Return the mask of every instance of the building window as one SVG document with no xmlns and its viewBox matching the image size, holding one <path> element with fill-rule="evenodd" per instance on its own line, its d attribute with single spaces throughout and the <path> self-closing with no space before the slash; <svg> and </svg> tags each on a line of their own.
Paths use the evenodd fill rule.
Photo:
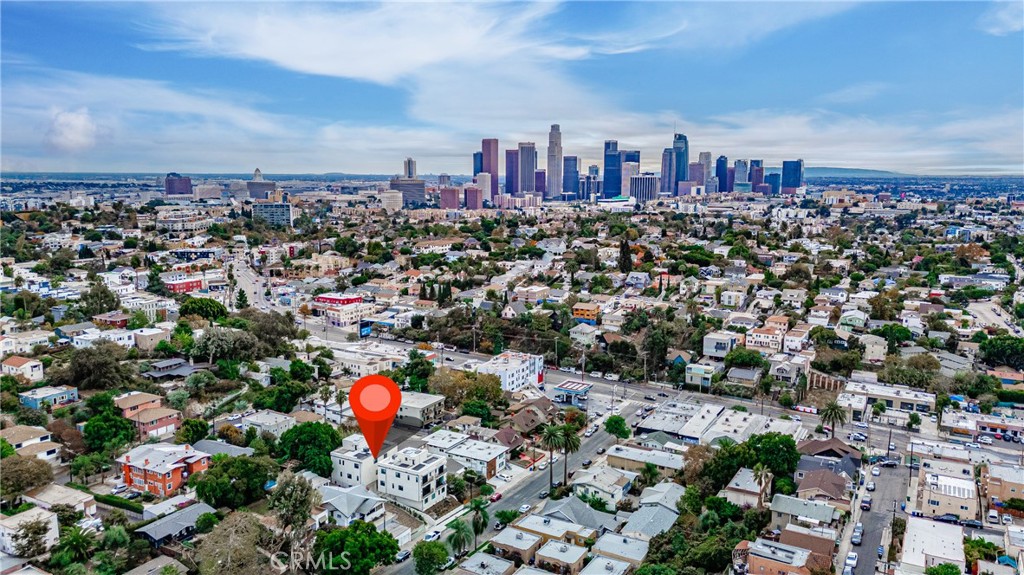
<svg viewBox="0 0 1024 575">
<path fill-rule="evenodd" d="M 172 489 L 172 483 L 167 483 L 166 486 L 167 491 Z"/>
</svg>

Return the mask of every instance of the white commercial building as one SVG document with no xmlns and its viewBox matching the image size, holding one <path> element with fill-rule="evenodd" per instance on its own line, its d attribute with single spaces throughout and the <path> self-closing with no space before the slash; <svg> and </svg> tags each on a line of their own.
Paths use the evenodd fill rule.
<svg viewBox="0 0 1024 575">
<path fill-rule="evenodd" d="M 446 475 L 447 457 L 429 452 L 425 449 L 407 448 L 380 459 L 377 465 L 377 489 L 378 493 L 417 510 L 423 511 L 444 500 L 447 496 Z"/>
<path fill-rule="evenodd" d="M 476 367 L 477 373 L 486 373 L 498 376 L 503 390 L 509 392 L 515 392 L 529 385 L 536 385 L 542 382 L 544 370 L 543 356 L 507 351 Z"/>
</svg>

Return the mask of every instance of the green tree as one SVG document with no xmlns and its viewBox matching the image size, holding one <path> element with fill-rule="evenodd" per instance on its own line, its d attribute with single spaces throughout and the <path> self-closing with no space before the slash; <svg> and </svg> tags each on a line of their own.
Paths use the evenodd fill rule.
<svg viewBox="0 0 1024 575">
<path fill-rule="evenodd" d="M 84 426 L 83 439 L 87 447 L 92 451 L 113 451 L 129 443 L 136 435 L 135 427 L 129 420 L 116 413 L 104 412 L 89 419 Z"/>
<path fill-rule="evenodd" d="M 329 558 L 330 563 L 320 568 L 319 573 L 326 575 L 334 575 L 338 573 L 344 573 L 352 575 L 368 575 L 376 566 L 392 564 L 399 549 L 396 539 L 386 532 L 378 532 L 373 524 L 355 520 L 348 528 L 336 528 L 328 527 L 317 531 L 313 548 L 314 556 Z"/>
<path fill-rule="evenodd" d="M 250 304 L 249 303 L 247 293 L 243 290 L 239 290 L 236 297 L 235 307 L 240 310 L 243 309 L 248 308 Z"/>
<path fill-rule="evenodd" d="M 91 287 L 88 292 L 84 293 L 78 303 L 78 307 L 84 316 L 88 317 L 116 310 L 120 308 L 120 298 L 115 294 L 102 282 L 95 282 Z"/>
<path fill-rule="evenodd" d="M 441 569 L 447 561 L 449 556 L 445 544 L 438 541 L 421 541 L 414 546 L 412 553 L 415 565 L 415 573 L 418 575 L 436 575 Z"/>
<path fill-rule="evenodd" d="M 12 537 L 15 555 L 25 558 L 33 558 L 44 553 L 47 549 L 46 544 L 47 536 L 51 525 L 45 519 L 35 519 L 33 520 L 23 521 L 19 526 L 18 530 Z"/>
<path fill-rule="evenodd" d="M 4 438 L 0 438 L 0 459 L 3 459 L 12 456 L 16 454 L 16 452 L 12 445 Z"/>
<path fill-rule="evenodd" d="M 309 382 L 312 378 L 315 370 L 311 365 L 300 360 L 292 360 L 289 366 L 289 373 L 292 379 L 303 382 Z"/>
<path fill-rule="evenodd" d="M 189 392 L 184 389 L 178 389 L 168 393 L 166 397 L 167 403 L 171 407 L 180 411 L 184 411 L 188 404 L 190 397 Z"/>
<path fill-rule="evenodd" d="M 76 562 L 85 562 L 90 556 L 90 554 L 96 543 L 94 534 L 79 527 L 74 526 L 65 529 L 62 531 L 59 543 L 55 549 L 56 553 L 64 552 Z"/>
<path fill-rule="evenodd" d="M 727 353 L 724 359 L 724 364 L 728 370 L 734 367 L 749 368 L 762 368 L 766 363 L 766 361 L 759 352 L 745 347 L 736 347 Z"/>
<path fill-rule="evenodd" d="M 563 434 L 563 430 L 560 426 L 552 425 L 548 425 L 542 430 L 540 440 L 541 446 L 549 451 L 549 486 L 554 484 L 553 477 L 554 465 L 552 462 L 555 449 L 561 449 L 564 439 Z"/>
<path fill-rule="evenodd" d="M 794 437 L 776 432 L 770 432 L 765 434 L 753 435 L 745 443 L 746 447 L 755 454 L 756 460 L 765 466 L 776 476 L 789 476 L 795 472 L 801 456 L 797 449 Z"/>
<path fill-rule="evenodd" d="M 568 464 L 570 455 L 579 451 L 581 447 L 581 439 L 575 428 L 569 425 L 564 425 L 562 428 L 562 448 L 565 454 L 563 465 L 563 484 L 568 485 Z"/>
<path fill-rule="evenodd" d="M 604 425 L 605 431 L 619 439 L 626 439 L 631 436 L 631 431 L 624 418 L 618 415 L 611 415 L 606 420 Z"/>
<path fill-rule="evenodd" d="M 127 329 L 137 329 L 144 328 L 150 324 L 149 317 L 142 311 L 140 310 L 133 313 L 127 325 Z"/>
<path fill-rule="evenodd" d="M 305 533 L 306 522 L 310 519 L 312 508 L 320 503 L 321 499 L 319 493 L 307 479 L 287 471 L 278 478 L 277 483 L 270 496 L 269 507 L 273 511 L 279 525 L 285 528 L 291 527 L 293 540 L 298 541 Z"/>
<path fill-rule="evenodd" d="M 182 318 L 192 315 L 197 315 L 209 321 L 215 321 L 228 316 L 228 310 L 223 304 L 213 299 L 207 298 L 189 297 L 180 305 L 179 314 Z"/>
<path fill-rule="evenodd" d="M 620 242 L 619 249 L 618 264 L 618 268 L 621 273 L 628 274 L 633 270 L 633 254 L 626 239 L 624 237 Z"/>
<path fill-rule="evenodd" d="M 920 426 L 921 422 L 921 417 L 916 413 L 911 413 L 908 417 L 907 428 L 912 430 L 913 429 Z"/>
<path fill-rule="evenodd" d="M 459 557 L 465 552 L 474 541 L 475 535 L 471 526 L 461 519 L 456 519 L 448 525 L 452 532 L 447 536 L 446 541 L 448 546 L 451 550 L 453 556 Z"/>
<path fill-rule="evenodd" d="M 1017 370 L 1024 370 L 1024 339 L 1007 335 L 993 336 L 980 343 L 980 350 L 984 361 L 991 366 L 1006 365 Z"/>
<path fill-rule="evenodd" d="M 0 495 L 5 500 L 10 502 L 16 499 L 26 492 L 49 483 L 53 481 L 53 469 L 48 463 L 34 457 L 26 457 L 14 456 L 4 460 L 2 473 L 0 473 Z"/>
<path fill-rule="evenodd" d="M 212 532 L 206 535 L 196 554 L 200 575 L 250 575 L 270 572 L 269 559 L 265 550 L 272 536 L 253 513 L 235 512 L 230 514 L 214 528 Z"/>
<path fill-rule="evenodd" d="M 201 474 L 195 474 L 189 477 L 189 486 L 195 489 L 197 497 L 202 501 L 216 508 L 225 507 L 237 509 L 264 497 L 264 485 L 276 476 L 278 468 L 276 463 L 268 457 L 230 456 L 216 455 L 208 470 Z"/>
<path fill-rule="evenodd" d="M 847 423 L 847 414 L 844 408 L 835 401 L 831 401 L 819 412 L 819 416 L 822 422 L 832 428 L 831 437 L 834 437 L 836 428 Z"/>
<path fill-rule="evenodd" d="M 73 524 L 81 519 L 84 514 L 72 505 L 68 504 L 57 504 L 51 506 L 50 511 L 56 514 L 58 519 L 58 523 L 61 528 L 73 525 Z"/>
<path fill-rule="evenodd" d="M 105 341 L 100 341 L 89 347 L 75 350 L 66 366 L 56 367 L 47 371 L 51 385 L 66 385 L 88 390 L 95 389 L 128 389 L 135 388 L 135 366 L 119 363 L 126 357 L 125 349 L 116 343 Z"/>
<path fill-rule="evenodd" d="M 449 474 L 447 478 L 447 492 L 461 502 L 465 495 L 467 487 L 465 480 L 460 476 Z"/>
<path fill-rule="evenodd" d="M 489 523 L 490 517 L 487 510 L 488 502 L 481 498 L 477 498 L 470 501 L 469 510 L 472 514 L 472 518 L 471 523 L 474 534 L 474 548 L 476 547 L 477 541 L 477 537 L 486 531 Z"/>
<path fill-rule="evenodd" d="M 209 426 L 207 422 L 197 419 L 184 419 L 176 433 L 176 439 L 179 443 L 194 444 L 199 441 L 206 438 L 209 434 Z"/>
<path fill-rule="evenodd" d="M 656 484 L 660 478 L 660 471 L 653 463 L 647 462 L 640 471 L 640 482 L 645 486 L 651 486 Z"/>
<path fill-rule="evenodd" d="M 925 575 L 962 575 L 962 571 L 957 565 L 949 563 L 944 563 L 925 568 Z"/>
<path fill-rule="evenodd" d="M 329 454 L 341 444 L 342 438 L 336 429 L 331 425 L 325 423 L 307 422 L 291 428 L 282 435 L 279 442 L 280 449 L 290 459 L 297 459 L 303 467 L 323 477 L 330 478 L 333 467 Z"/>
</svg>

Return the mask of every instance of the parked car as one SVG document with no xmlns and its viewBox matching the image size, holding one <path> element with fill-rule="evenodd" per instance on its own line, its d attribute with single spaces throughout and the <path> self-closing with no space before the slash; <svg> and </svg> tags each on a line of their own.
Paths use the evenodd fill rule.
<svg viewBox="0 0 1024 575">
<path fill-rule="evenodd" d="M 859 558 L 857 552 L 849 552 L 845 561 L 845 566 L 848 566 L 854 568 L 857 566 Z"/>
<path fill-rule="evenodd" d="M 869 496 L 865 496 L 861 501 L 861 509 L 864 511 L 870 511 L 872 504 L 872 498 Z"/>
<path fill-rule="evenodd" d="M 401 550 L 396 554 L 395 559 L 395 563 L 400 563 L 405 561 L 409 559 L 411 555 L 411 551 L 407 550 Z"/>
<path fill-rule="evenodd" d="M 943 514 L 932 518 L 936 521 L 954 524 L 959 524 L 960 519 L 958 515 L 952 514 Z"/>
<path fill-rule="evenodd" d="M 1005 525 L 1012 525 L 1013 523 L 1013 519 L 1011 515 L 1007 514 L 1003 514 L 1002 517 L 1002 523 Z"/>
<path fill-rule="evenodd" d="M 448 561 L 441 567 L 441 571 L 449 569 L 455 566 L 456 562 L 455 558 L 450 556 L 449 555 Z"/>
<path fill-rule="evenodd" d="M 657 401 L 656 397 L 651 395 L 645 395 L 644 398 L 645 400 L 650 401 Z"/>
<path fill-rule="evenodd" d="M 871 475 L 874 476 L 880 476 L 880 471 L 879 467 L 873 467 L 871 471 Z"/>
<path fill-rule="evenodd" d="M 547 469 L 548 465 L 548 463 L 546 462 L 541 462 L 538 466 L 537 468 L 540 470 L 544 470 Z"/>
<path fill-rule="evenodd" d="M 441 531 L 435 530 L 424 536 L 424 541 L 430 542 L 431 541 L 435 541 L 439 539 L 441 535 Z"/>
<path fill-rule="evenodd" d="M 993 441 L 992 437 L 988 436 L 979 436 L 977 439 L 977 443 L 988 445 L 992 445 Z"/>
<path fill-rule="evenodd" d="M 505 524 L 496 521 L 493 527 L 495 531 L 499 531 L 505 528 Z"/>
<path fill-rule="evenodd" d="M 549 495 L 549 491 L 547 490 L 543 490 L 538 495 L 540 499 L 545 499 L 550 496 Z"/>
<path fill-rule="evenodd" d="M 127 485 L 122 483 L 117 485 L 112 489 L 111 493 L 112 495 L 116 495 L 124 492 L 127 491 L 128 487 Z"/>
<path fill-rule="evenodd" d="M 525 513 L 529 512 L 532 508 L 532 505 L 528 504 L 522 504 L 517 510 L 521 513 Z"/>
<path fill-rule="evenodd" d="M 665 397 L 666 399 L 670 395 L 664 392 L 659 392 L 657 395 L 660 397 Z"/>
<path fill-rule="evenodd" d="M 854 575 L 854 572 L 852 567 L 848 566 L 844 566 L 843 573 L 843 575 Z"/>
<path fill-rule="evenodd" d="M 496 502 L 502 499 L 502 494 L 499 492 L 495 492 L 495 493 L 491 495 L 489 499 L 490 499 L 491 502 Z"/>
<path fill-rule="evenodd" d="M 962 526 L 968 528 L 977 529 L 981 529 L 984 527 L 982 522 L 978 520 L 970 519 L 971 520 L 966 520 L 962 522 Z"/>
<path fill-rule="evenodd" d="M 898 467 L 900 461 L 892 459 L 888 459 L 890 460 L 885 460 L 879 463 L 879 466 L 884 467 L 893 468 Z"/>
<path fill-rule="evenodd" d="M 869 427 L 868 423 L 864 422 L 854 422 L 853 426 L 862 429 L 868 429 Z"/>
<path fill-rule="evenodd" d="M 588 467 L 593 463 L 592 460 L 588 459 L 586 459 L 582 462 L 582 466 L 584 467 Z"/>
<path fill-rule="evenodd" d="M 855 546 L 860 546 L 862 543 L 863 533 L 854 532 L 851 539 L 851 544 Z"/>
<path fill-rule="evenodd" d="M 981 445 L 978 443 L 973 442 L 965 443 L 965 447 L 969 449 L 980 449 Z"/>
<path fill-rule="evenodd" d="M 876 490 L 876 485 L 874 481 L 867 482 L 866 489 L 868 492 L 872 492 Z"/>
<path fill-rule="evenodd" d="M 126 499 L 131 500 L 133 500 L 141 497 L 141 493 L 137 491 L 132 491 L 123 497 Z"/>
<path fill-rule="evenodd" d="M 606 448 L 601 447 L 595 452 L 598 454 L 604 454 L 606 450 L 604 449 Z"/>
<path fill-rule="evenodd" d="M 592 430 L 587 430 L 584 434 L 585 437 L 591 437 L 594 433 L 594 431 Z"/>
</svg>

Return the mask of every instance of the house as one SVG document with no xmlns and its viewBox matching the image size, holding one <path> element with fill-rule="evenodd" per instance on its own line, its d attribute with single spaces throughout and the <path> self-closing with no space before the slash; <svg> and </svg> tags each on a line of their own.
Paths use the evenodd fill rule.
<svg viewBox="0 0 1024 575">
<path fill-rule="evenodd" d="M 67 505 L 89 517 L 96 516 L 96 501 L 91 494 L 54 483 L 50 483 L 27 492 L 22 496 L 23 500 L 34 504 L 40 508 L 49 510 L 55 505 Z"/>
<path fill-rule="evenodd" d="M 20 404 L 31 409 L 43 409 L 46 407 L 56 407 L 77 402 L 79 399 L 77 387 L 65 386 L 54 387 L 46 386 L 22 392 L 18 394 Z"/>
<path fill-rule="evenodd" d="M 447 495 L 446 476 L 447 456 L 431 453 L 425 449 L 409 447 L 380 458 L 377 463 L 377 492 L 400 503 L 421 511 L 425 510 L 444 500 Z"/>
<path fill-rule="evenodd" d="M 869 318 L 865 312 L 858 310 L 850 310 L 841 314 L 838 322 L 838 326 L 849 330 L 860 331 L 864 329 Z"/>
<path fill-rule="evenodd" d="M 490 541 L 496 556 L 519 563 L 532 564 L 536 553 L 544 539 L 538 535 L 512 527 L 500 531 Z"/>
<path fill-rule="evenodd" d="M 588 498 L 599 498 L 612 507 L 616 506 L 625 498 L 638 474 L 605 466 L 596 466 L 589 469 L 578 470 L 570 484 L 574 494 Z"/>
<path fill-rule="evenodd" d="M 923 480 L 918 482 L 917 509 L 928 515 L 934 516 L 946 514 L 953 514 L 962 519 L 978 519 L 979 507 L 976 486 L 973 478 L 955 477 L 934 473 L 925 473 Z"/>
<path fill-rule="evenodd" d="M 131 315 L 118 311 L 109 312 L 92 316 L 91 320 L 94 324 L 107 326 L 119 329 L 125 329 L 128 323 L 131 319 Z"/>
<path fill-rule="evenodd" d="M 543 517 L 567 522 L 578 525 L 585 525 L 594 529 L 597 535 L 616 530 L 621 522 L 615 514 L 602 512 L 594 509 L 577 497 L 568 497 L 563 499 L 549 501 L 539 513 Z"/>
<path fill-rule="evenodd" d="M 962 574 L 967 568 L 964 552 L 964 532 L 961 526 L 932 520 L 928 518 L 909 516 L 907 520 L 902 548 L 901 569 L 905 574 L 922 575 L 927 568 L 946 563 L 956 565 Z"/>
<path fill-rule="evenodd" d="M 845 511 L 850 511 L 850 496 L 847 479 L 830 470 L 824 469 L 819 469 L 805 473 L 798 486 L 796 494 L 798 498 L 813 501 L 825 502 Z"/>
<path fill-rule="evenodd" d="M 777 352 L 782 350 L 785 334 L 785 330 L 774 328 L 764 327 L 750 330 L 746 333 L 745 346 L 750 349 L 767 354 Z"/>
<path fill-rule="evenodd" d="M 363 434 L 353 434 L 344 438 L 341 445 L 330 453 L 332 464 L 332 482 L 337 485 L 348 487 L 359 485 L 366 487 L 373 486 L 377 480 L 377 467 Z M 383 456 L 389 456 L 393 451 L 384 451 Z"/>
<path fill-rule="evenodd" d="M 0 365 L 0 374 L 4 375 L 19 376 L 32 383 L 40 381 L 44 378 L 44 365 L 38 360 L 15 355 L 4 359 Z"/>
<path fill-rule="evenodd" d="M 503 319 L 512 320 L 529 313 L 529 310 L 524 303 L 517 301 L 512 301 L 502 309 L 501 316 Z"/>
<path fill-rule="evenodd" d="M 172 434 L 179 428 L 183 418 L 181 412 L 175 409 L 160 407 L 139 411 L 126 418 L 134 423 L 139 438 L 158 437 Z"/>
<path fill-rule="evenodd" d="M 763 373 L 760 369 L 733 367 L 727 372 L 726 379 L 730 384 L 739 385 L 747 387 L 755 387 L 761 379 Z"/>
<path fill-rule="evenodd" d="M 770 506 L 771 512 L 770 526 L 775 529 L 781 529 L 790 522 L 829 526 L 840 519 L 841 515 L 840 511 L 833 506 L 823 502 L 809 501 L 794 497 L 775 493 Z"/>
<path fill-rule="evenodd" d="M 268 432 L 278 437 L 296 425 L 295 418 L 287 414 L 265 409 L 250 415 L 244 416 L 239 423 L 244 431 L 251 427 L 256 428 L 258 433 Z"/>
<path fill-rule="evenodd" d="M 195 532 L 197 519 L 204 514 L 217 512 L 211 506 L 200 502 L 176 511 L 135 530 L 135 534 L 140 534 L 148 540 L 153 547 L 160 547 L 173 540 L 177 541 L 186 540 L 192 537 Z"/>
<path fill-rule="evenodd" d="M 784 527 L 779 537 L 779 543 L 793 546 L 811 551 L 810 562 L 827 567 L 831 563 L 836 546 L 836 542 L 840 537 L 839 532 L 834 529 L 823 527 L 806 527 L 791 523 Z"/>
<path fill-rule="evenodd" d="M 685 366 L 685 381 L 687 385 L 699 386 L 702 388 L 710 388 L 715 374 L 724 372 L 724 364 L 703 359 L 696 363 L 691 363 Z"/>
<path fill-rule="evenodd" d="M 798 463 L 794 478 L 798 484 L 804 479 L 807 474 L 824 469 L 843 477 L 848 485 L 847 490 L 853 490 L 853 481 L 858 475 L 861 457 L 859 454 L 836 458 L 802 455 Z"/>
<path fill-rule="evenodd" d="M 6 440 L 15 450 L 17 454 L 23 457 L 34 457 L 46 461 L 52 465 L 60 464 L 60 454 L 62 447 L 59 443 L 52 441 L 50 432 L 44 428 L 20 425 L 15 425 L 4 429 L 0 429 L 0 437 Z"/>
<path fill-rule="evenodd" d="M 770 472 L 760 483 L 752 469 L 744 467 L 738 470 L 726 487 L 719 492 L 719 496 L 740 507 L 761 507 L 765 502 L 767 496 L 770 492 L 771 478 Z"/>
<path fill-rule="evenodd" d="M 635 567 L 639 567 L 648 553 L 649 542 L 615 533 L 606 533 L 597 540 L 591 550 L 595 554 L 627 562 Z"/>
<path fill-rule="evenodd" d="M 461 562 L 456 572 L 457 575 L 512 575 L 516 570 L 516 565 L 514 562 L 496 557 L 485 553 L 477 553 Z"/>
<path fill-rule="evenodd" d="M 832 437 L 827 439 L 810 439 L 802 442 L 797 445 L 797 451 L 803 455 L 816 456 L 837 459 L 847 457 L 854 457 L 859 463 L 861 455 L 860 451 L 836 438 Z"/>
<path fill-rule="evenodd" d="M 647 506 L 634 511 L 620 531 L 622 535 L 643 541 L 649 541 L 656 536 L 669 530 L 678 518 L 679 512 L 672 510 L 666 510 L 656 506 Z"/>
<path fill-rule="evenodd" d="M 747 572 L 759 574 L 774 574 L 783 573 L 787 575 L 811 575 L 813 571 L 810 562 L 810 551 L 805 549 L 769 540 L 758 538 L 754 542 L 742 541 L 737 545 L 737 549 L 745 545 L 746 567 Z"/>
<path fill-rule="evenodd" d="M 137 391 L 133 391 L 114 397 L 113 401 L 116 407 L 121 410 L 121 415 L 126 418 L 148 409 L 158 408 L 162 406 L 162 396 Z"/>
<path fill-rule="evenodd" d="M 982 493 L 987 501 L 1006 501 L 1012 498 L 1024 499 L 1024 466 L 999 462 L 989 462 L 981 470 L 981 483 Z"/>
<path fill-rule="evenodd" d="M 11 516 L 0 515 L 0 552 L 11 555 L 17 555 L 16 551 L 17 545 L 14 536 L 21 531 L 23 523 L 41 521 L 46 524 L 47 530 L 43 538 L 43 547 L 48 550 L 59 542 L 59 527 L 56 513 L 36 507 Z"/>
<path fill-rule="evenodd" d="M 218 440 L 203 439 L 197 442 L 193 445 L 197 450 L 208 453 L 212 456 L 222 454 L 232 457 L 249 456 L 253 456 L 255 452 L 253 448 L 237 446 Z"/>
<path fill-rule="evenodd" d="M 148 372 L 142 374 L 143 377 L 157 380 L 167 378 L 185 378 L 201 369 L 190 364 L 186 360 L 179 358 L 173 358 L 152 363 Z"/>
<path fill-rule="evenodd" d="M 591 347 L 596 344 L 597 337 L 600 333 L 600 329 L 590 324 L 584 323 L 580 323 L 569 330 L 569 335 L 572 341 L 586 348 Z"/>
<path fill-rule="evenodd" d="M 177 575 L 186 575 L 188 570 L 182 563 L 171 557 L 163 555 L 161 555 L 156 558 L 146 562 L 139 566 L 131 570 L 124 573 L 123 575 L 166 575 L 170 574 Z"/>
<path fill-rule="evenodd" d="M 628 471 L 638 472 L 644 468 L 647 463 L 651 463 L 657 467 L 662 476 L 671 475 L 681 470 L 684 464 L 684 460 L 682 455 L 622 445 L 616 445 L 607 450 L 607 464 L 612 467 Z"/>
<path fill-rule="evenodd" d="M 506 447 L 510 452 L 523 447 L 525 443 L 524 439 L 516 430 L 511 427 L 505 427 L 501 429 L 493 436 L 492 440 Z"/>
<path fill-rule="evenodd" d="M 639 507 L 654 507 L 673 512 L 677 511 L 677 503 L 685 494 L 686 488 L 672 481 L 664 481 L 653 486 L 645 488 L 641 494 L 639 501 Z"/>
<path fill-rule="evenodd" d="M 325 510 L 332 524 L 347 528 L 354 521 L 364 521 L 381 527 L 385 517 L 385 500 L 368 491 L 363 485 L 357 485 L 346 487 L 338 487 L 327 484 L 317 487 L 321 500 L 321 505 Z"/>
<path fill-rule="evenodd" d="M 627 275 L 624 283 L 628 287 L 643 289 L 651 286 L 652 280 L 649 273 L 633 271 Z"/>
<path fill-rule="evenodd" d="M 396 418 L 396 423 L 418 427 L 425 427 L 441 420 L 445 397 L 441 395 L 431 394 L 407 390 L 402 392 L 401 403 Z"/>
<path fill-rule="evenodd" d="M 572 308 L 572 315 L 576 322 L 588 324 L 592 326 L 596 324 L 600 315 L 601 306 L 593 303 L 583 302 L 578 302 Z"/>
<path fill-rule="evenodd" d="M 743 334 L 725 331 L 717 331 L 705 335 L 703 339 L 703 355 L 721 361 L 733 348 L 744 345 L 744 338 Z"/>
<path fill-rule="evenodd" d="M 533 514 L 528 514 L 517 519 L 513 524 L 515 528 L 540 537 L 546 543 L 550 541 L 563 542 L 578 545 L 585 545 L 588 539 L 597 537 L 598 533 L 595 528 L 570 521 L 557 518 Z"/>
<path fill-rule="evenodd" d="M 582 569 L 588 553 L 588 548 L 559 541 L 549 541 L 536 552 L 536 565 L 542 569 L 565 575 L 578 575 Z"/>
<path fill-rule="evenodd" d="M 198 450 L 189 445 L 177 445 L 165 443 L 139 445 L 115 460 L 121 465 L 123 481 L 129 488 L 138 491 L 148 491 L 156 495 L 169 496 L 175 493 L 187 479 L 192 474 L 204 471 L 208 468 L 211 458 L 210 454 Z"/>
</svg>

